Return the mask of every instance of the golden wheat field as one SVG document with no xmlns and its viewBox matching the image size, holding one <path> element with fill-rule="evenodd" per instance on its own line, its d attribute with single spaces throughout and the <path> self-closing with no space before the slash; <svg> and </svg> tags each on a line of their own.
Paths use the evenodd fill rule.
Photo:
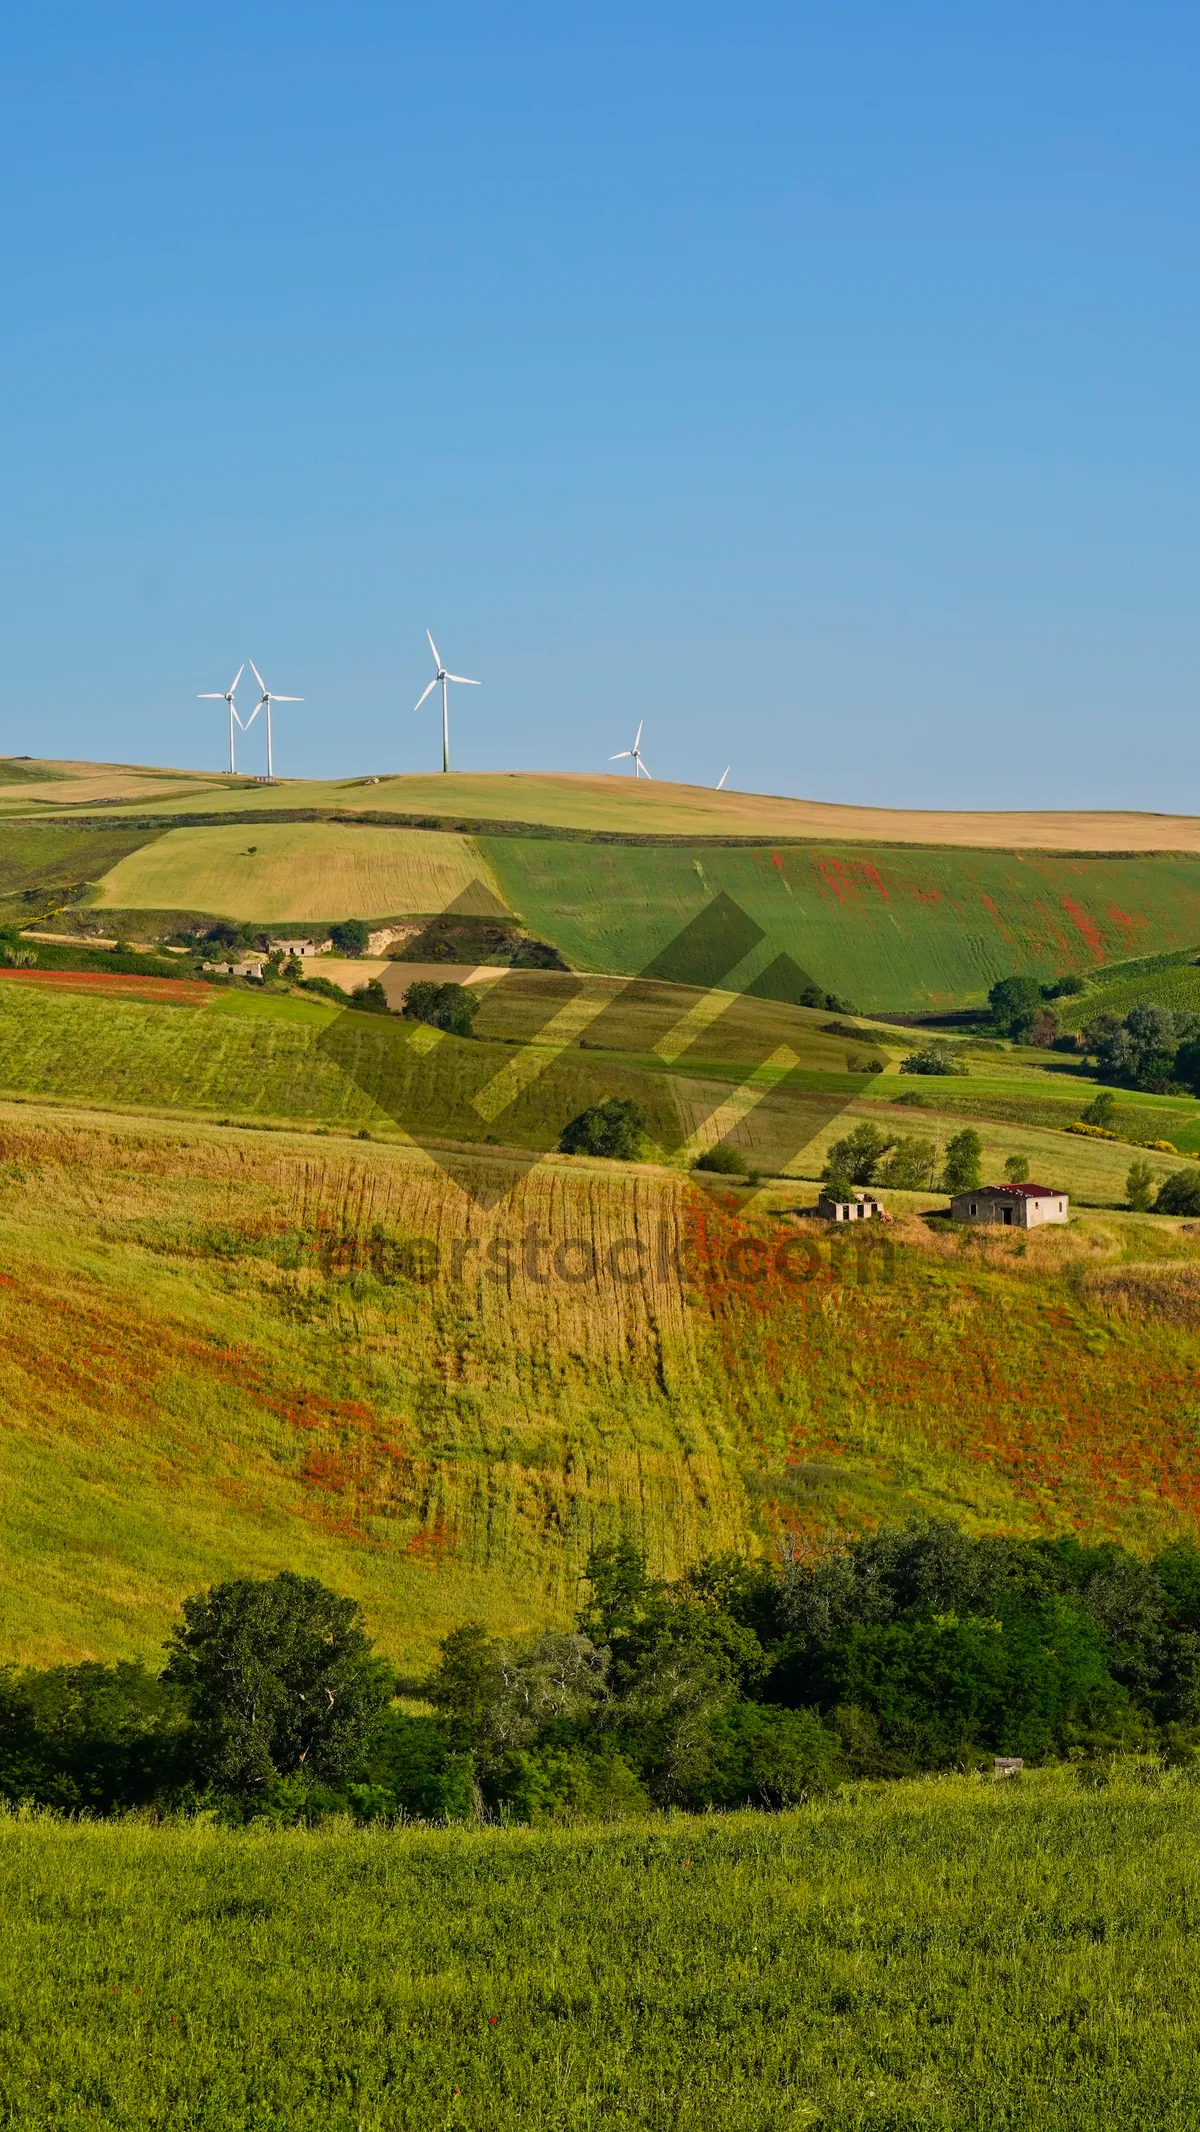
<svg viewBox="0 0 1200 2132">
<path fill-rule="evenodd" d="M 463 910 L 493 911 L 501 898 L 487 863 L 470 839 L 451 833 L 309 822 L 250 826 L 212 825 L 173 830 L 122 859 L 100 882 L 97 908 L 197 911 L 263 923 L 438 913 L 454 902 Z"/>
</svg>

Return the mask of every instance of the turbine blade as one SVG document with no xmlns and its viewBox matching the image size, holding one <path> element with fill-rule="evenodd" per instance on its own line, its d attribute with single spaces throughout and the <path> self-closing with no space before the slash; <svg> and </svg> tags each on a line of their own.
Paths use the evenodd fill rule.
<svg viewBox="0 0 1200 2132">
<path fill-rule="evenodd" d="M 639 725 L 631 753 L 635 751 L 639 748 L 644 725 L 644 720 Z"/>
<path fill-rule="evenodd" d="M 414 707 L 414 711 L 419 710 L 428 697 L 438 685 L 437 676 L 430 682 Z"/>
<path fill-rule="evenodd" d="M 227 692 L 227 696 L 232 696 L 235 692 L 245 667 L 245 662 L 243 661 Z"/>
<path fill-rule="evenodd" d="M 249 663 L 258 685 L 265 697 L 266 693 L 265 684 L 252 659 Z"/>
<path fill-rule="evenodd" d="M 228 700 L 224 692 L 200 692 L 196 700 Z"/>
<path fill-rule="evenodd" d="M 723 789 L 727 777 L 732 764 L 726 766 L 726 769 L 718 782 L 716 789 L 719 790 Z"/>
<path fill-rule="evenodd" d="M 238 716 L 238 722 L 244 732 L 249 730 L 263 707 L 261 700 L 248 719 L 244 722 Z"/>
<path fill-rule="evenodd" d="M 464 685 L 472 685 L 477 686 L 482 685 L 479 681 L 456 675 L 447 673 L 445 679 Z"/>
<path fill-rule="evenodd" d="M 287 695 L 274 695 L 271 700 L 275 703 L 284 702 L 301 702 L 306 700 L 297 696 Z"/>
<path fill-rule="evenodd" d="M 427 629 L 426 633 L 437 666 L 440 674 L 442 668 L 442 663 L 436 646 L 432 637 L 431 632 Z"/>
<path fill-rule="evenodd" d="M 644 774 L 647 779 L 652 779 L 652 774 L 639 756 L 639 764 L 640 774 Z"/>
<path fill-rule="evenodd" d="M 628 758 L 632 753 L 631 749 L 625 751 L 621 751 L 617 754 L 610 756 L 610 761 Z"/>
</svg>

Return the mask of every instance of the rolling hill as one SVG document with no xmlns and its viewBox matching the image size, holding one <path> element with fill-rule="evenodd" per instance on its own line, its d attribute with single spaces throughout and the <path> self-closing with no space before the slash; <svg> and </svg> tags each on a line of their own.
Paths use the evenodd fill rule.
<svg viewBox="0 0 1200 2132">
<path fill-rule="evenodd" d="M 155 1653 L 181 1595 L 221 1576 L 298 1568 L 361 1598 L 383 1647 L 403 1666 L 421 1667 L 439 1634 L 466 1618 L 513 1630 L 569 1618 L 588 1547 L 625 1529 L 667 1573 L 706 1550 L 771 1548 L 787 1532 L 807 1542 L 915 1512 L 949 1512 L 977 1530 L 1119 1534 L 1141 1545 L 1194 1529 L 1200 1502 L 1200 1435 L 1193 1392 L 1200 1353 L 1200 1255 L 1178 1225 L 1096 1213 L 1066 1232 L 957 1240 L 901 1218 L 892 1253 L 831 1259 L 829 1239 L 700 1191 L 662 1168 L 555 1159 L 530 1169 L 500 1150 L 423 1151 L 325 1136 L 0 1103 L 0 1487 L 0 1651 L 28 1660 Z"/>
<path fill-rule="evenodd" d="M 163 791 L 151 814 L 115 797 L 101 819 L 84 799 L 38 821 L 10 819 L 0 852 L 0 917 L 97 919 L 142 937 L 222 918 L 259 926 L 330 925 L 352 916 L 380 923 L 453 911 L 507 912 L 581 971 L 685 975 L 690 981 L 753 986 L 776 998 L 798 1000 L 810 986 L 876 1014 L 943 1012 L 979 1005 L 995 978 L 1018 970 L 1047 978 L 1190 948 L 1200 940 L 1200 857 L 1187 824 L 1176 823 L 1178 850 L 1151 850 L 1155 818 L 1054 817 L 1054 837 L 1078 850 L 1036 848 L 1041 817 L 895 816 L 659 786 L 620 781 L 514 777 L 387 780 L 379 784 L 257 786 L 193 780 L 182 795 L 145 773 L 146 790 Z M 679 937 L 723 899 L 741 914 L 741 956 L 701 972 L 673 967 Z M 63 771 L 45 784 L 50 795 L 96 783 Z M 812 834 L 818 815 L 830 833 L 822 843 Z M 868 828 L 879 841 L 848 841 Z M 1085 841 L 1109 834 L 1109 850 Z M 34 791 L 32 778 L 9 792 Z"/>
</svg>

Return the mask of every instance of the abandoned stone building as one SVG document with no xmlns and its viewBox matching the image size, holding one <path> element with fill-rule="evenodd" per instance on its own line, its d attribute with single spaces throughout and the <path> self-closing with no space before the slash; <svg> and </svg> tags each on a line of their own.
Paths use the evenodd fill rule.
<svg viewBox="0 0 1200 2132">
<path fill-rule="evenodd" d="M 1069 1217 L 1068 1194 L 1034 1183 L 1020 1183 L 982 1187 L 953 1196 L 950 1211 L 954 1220 L 987 1222 L 1025 1228 L 1051 1223 L 1065 1223 Z"/>
</svg>

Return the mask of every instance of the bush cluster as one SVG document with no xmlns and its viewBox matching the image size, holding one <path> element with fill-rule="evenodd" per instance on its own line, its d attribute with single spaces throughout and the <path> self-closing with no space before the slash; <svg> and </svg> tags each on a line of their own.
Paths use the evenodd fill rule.
<svg viewBox="0 0 1200 2132">
<path fill-rule="evenodd" d="M 343 1812 L 362 1820 L 605 1816 L 656 1807 L 783 1807 L 848 1780 L 975 1766 L 1000 1753 L 1035 1760 L 1146 1747 L 1190 1751 L 1200 1740 L 1200 1549 L 1182 1542 L 1145 1561 L 1110 1545 L 969 1538 L 947 1521 L 883 1530 L 816 1559 L 754 1566 L 732 1556 L 706 1560 L 674 1584 L 652 1579 L 635 1547 L 622 1540 L 592 1552 L 582 1604 L 572 1627 L 513 1642 L 472 1623 L 450 1633 L 423 1692 L 435 1715 L 411 1715 L 396 1707 L 391 1671 L 371 1649 L 357 1604 L 295 1574 L 224 1584 L 186 1603 L 163 1670 L 93 1664 L 0 1674 L 0 1797 L 100 1815 L 136 1808 L 216 1810 L 225 1819 L 311 1820 Z"/>
</svg>

